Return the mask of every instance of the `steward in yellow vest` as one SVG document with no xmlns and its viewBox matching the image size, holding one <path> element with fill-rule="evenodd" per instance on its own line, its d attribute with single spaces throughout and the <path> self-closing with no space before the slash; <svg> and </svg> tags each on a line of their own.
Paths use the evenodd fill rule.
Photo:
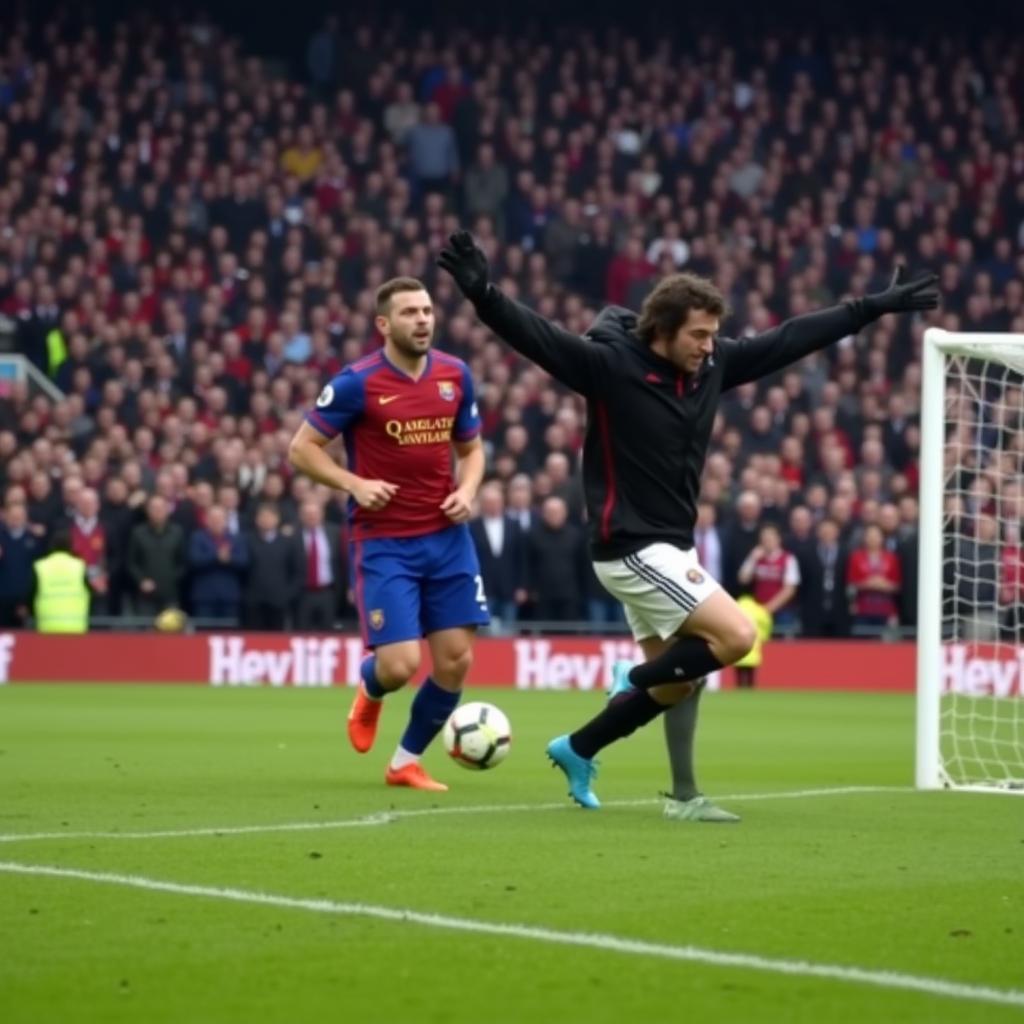
<svg viewBox="0 0 1024 1024">
<path fill-rule="evenodd" d="M 764 606 L 748 594 L 744 594 L 737 601 L 740 608 L 755 627 L 756 637 L 755 643 L 750 652 L 734 664 L 737 677 L 737 685 L 741 688 L 752 688 L 756 683 L 756 669 L 761 665 L 764 643 L 771 637 L 773 626 L 773 616 Z"/>
<path fill-rule="evenodd" d="M 90 594 L 86 579 L 86 563 L 70 553 L 70 538 L 66 531 L 60 531 L 54 538 L 51 553 L 34 563 L 35 583 L 34 618 L 39 633 L 85 633 L 88 628 Z"/>
</svg>

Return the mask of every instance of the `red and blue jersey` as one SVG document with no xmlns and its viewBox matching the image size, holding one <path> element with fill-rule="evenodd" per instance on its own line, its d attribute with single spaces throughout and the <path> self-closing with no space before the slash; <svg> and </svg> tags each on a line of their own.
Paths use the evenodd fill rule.
<svg viewBox="0 0 1024 1024">
<path fill-rule="evenodd" d="M 439 507 L 454 488 L 451 443 L 475 439 L 480 431 L 480 420 L 470 371 L 461 359 L 431 349 L 423 374 L 417 381 L 393 365 L 381 350 L 345 368 L 324 387 L 313 410 L 306 415 L 307 422 L 328 439 L 344 433 L 350 471 L 366 479 L 381 479 L 398 485 L 399 489 L 385 508 L 371 511 L 349 502 L 353 540 L 419 536 L 451 527 L 451 522 Z"/>
</svg>

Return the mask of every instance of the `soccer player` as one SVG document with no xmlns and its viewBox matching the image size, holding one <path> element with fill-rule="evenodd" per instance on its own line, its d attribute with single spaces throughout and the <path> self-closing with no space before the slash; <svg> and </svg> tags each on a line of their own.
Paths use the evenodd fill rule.
<svg viewBox="0 0 1024 1024">
<path fill-rule="evenodd" d="M 467 524 L 485 464 L 472 379 L 465 363 L 431 347 L 436 322 L 430 296 L 421 281 L 397 277 L 378 288 L 376 326 L 385 339 L 382 349 L 345 368 L 326 385 L 290 444 L 291 463 L 322 484 L 348 492 L 356 598 L 364 643 L 373 652 L 362 662 L 362 679 L 348 717 L 348 738 L 361 754 L 373 746 L 384 696 L 407 684 L 420 668 L 420 638 L 426 635 L 433 669 L 413 700 L 408 725 L 385 774 L 386 784 L 442 792 L 448 787 L 428 776 L 419 759 L 457 704 L 471 660 L 475 627 L 489 623 L 480 570 Z M 348 468 L 344 468 L 324 449 L 338 434 L 345 434 Z M 457 462 L 453 481 L 452 448 Z"/>
<path fill-rule="evenodd" d="M 612 699 L 599 714 L 573 733 L 553 739 L 547 753 L 567 776 L 571 797 L 588 809 L 601 806 L 592 789 L 595 754 L 678 704 L 690 710 L 690 752 L 701 678 L 740 659 L 754 644 L 754 628 L 738 606 L 698 562 L 693 539 L 700 480 L 720 393 L 747 382 L 755 381 L 855 332 L 886 313 L 932 309 L 938 305 L 937 278 L 932 274 L 907 283 L 900 267 L 887 290 L 789 320 L 763 334 L 732 341 L 717 334 L 727 306 L 712 282 L 687 273 L 665 276 L 645 300 L 639 315 L 618 307 L 605 308 L 585 338 L 571 334 L 503 295 L 488 279 L 487 259 L 465 230 L 452 236 L 437 261 L 473 304 L 480 319 L 507 343 L 588 400 L 588 424 L 584 450 L 584 485 L 594 569 L 605 588 L 623 603 L 632 632 L 646 657 L 642 665 L 616 665 Z M 694 817 L 683 807 L 674 817 Z"/>
</svg>

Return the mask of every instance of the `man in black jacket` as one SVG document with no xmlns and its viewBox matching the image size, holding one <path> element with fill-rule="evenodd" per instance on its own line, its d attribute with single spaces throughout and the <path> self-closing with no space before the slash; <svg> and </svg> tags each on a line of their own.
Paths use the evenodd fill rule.
<svg viewBox="0 0 1024 1024">
<path fill-rule="evenodd" d="M 29 529 L 27 509 L 24 503 L 11 503 L 3 511 L 0 526 L 0 629 L 23 627 L 31 605 L 31 597 L 35 581 L 33 566 L 35 560 L 45 553 L 44 544 Z"/>
<path fill-rule="evenodd" d="M 799 614 L 801 635 L 807 636 L 809 625 L 813 620 L 816 606 L 820 603 L 822 579 L 817 559 L 813 517 L 805 505 L 798 505 L 792 509 L 789 518 L 789 530 L 783 545 L 796 559 L 801 581 L 796 597 Z"/>
<path fill-rule="evenodd" d="M 295 608 L 294 625 L 297 630 L 327 632 L 333 628 L 338 612 L 340 597 L 346 590 L 347 570 L 340 539 L 340 527 L 325 523 L 323 506 L 314 498 L 307 498 L 300 507 L 300 526 L 296 533 L 302 564 L 300 582 Z"/>
<path fill-rule="evenodd" d="M 249 566 L 245 589 L 244 620 L 247 629 L 282 631 L 286 625 L 287 612 L 300 593 L 303 573 L 302 546 L 294 536 L 287 536 L 280 531 L 280 516 L 273 504 L 265 503 L 259 506 L 256 515 L 255 528 L 248 534 Z"/>
<path fill-rule="evenodd" d="M 535 618 L 543 622 L 562 622 L 578 620 L 583 616 L 582 600 L 586 587 L 585 566 L 585 547 L 581 529 L 569 521 L 567 504 L 561 497 L 549 496 L 542 504 L 540 517 L 534 522 L 527 540 L 528 548 L 528 567 L 531 594 L 535 610 Z"/>
<path fill-rule="evenodd" d="M 152 495 L 146 503 L 146 520 L 134 526 L 129 540 L 126 567 L 135 591 L 133 602 L 135 614 L 142 616 L 155 616 L 165 609 L 179 606 L 179 590 L 186 568 L 184 534 L 176 523 L 170 522 L 167 503 L 160 495 Z"/>
<path fill-rule="evenodd" d="M 760 529 L 762 525 L 762 508 L 760 498 L 752 491 L 743 491 L 736 500 L 735 516 L 730 519 L 725 528 L 723 536 L 722 575 L 720 582 L 733 597 L 740 597 L 741 587 L 739 579 L 739 570 L 753 549 L 757 546 Z"/>
<path fill-rule="evenodd" d="M 108 608 L 111 615 L 120 615 L 124 609 L 124 600 L 131 583 L 127 569 L 127 558 L 130 538 L 138 517 L 137 510 L 128 503 L 129 494 L 127 484 L 119 477 L 111 477 L 106 483 L 100 516 L 107 542 L 107 554 L 109 581 Z"/>
<path fill-rule="evenodd" d="M 439 265 L 450 273 L 483 322 L 509 344 L 588 400 L 588 427 L 584 449 L 584 485 L 590 532 L 590 553 L 602 584 L 625 605 L 627 618 L 646 661 L 629 669 L 617 665 L 611 700 L 602 712 L 571 735 L 559 736 L 548 745 L 548 755 L 566 773 L 572 798 L 585 807 L 600 807 L 591 787 L 596 753 L 681 702 L 694 705 L 700 679 L 747 654 L 754 642 L 753 626 L 733 600 L 700 566 L 692 543 L 700 481 L 720 393 L 772 373 L 857 331 L 883 314 L 935 308 L 939 303 L 934 274 L 906 284 L 899 268 L 888 290 L 792 319 L 760 335 L 734 340 L 717 336 L 726 308 L 722 294 L 708 281 L 687 273 L 666 276 L 645 300 L 639 316 L 615 307 L 604 310 L 586 338 L 571 334 L 510 299 L 489 283 L 486 258 L 467 232 L 457 232 L 440 255 Z M 676 808 L 671 816 L 702 820 L 736 820 L 734 815 L 705 816 L 706 799 L 698 795 Z"/>
<path fill-rule="evenodd" d="M 483 485 L 479 492 L 479 516 L 470 523 L 470 531 L 477 553 L 492 623 L 507 627 L 518 619 L 519 608 L 527 601 L 526 576 L 526 540 L 518 521 L 506 513 L 502 485 L 495 480 Z"/>
<path fill-rule="evenodd" d="M 847 593 L 847 575 L 849 552 L 842 540 L 838 525 L 832 519 L 824 519 L 816 529 L 816 537 L 809 574 L 810 586 L 815 596 L 814 602 L 809 608 L 803 631 L 808 637 L 847 637 L 850 632 L 850 620 L 849 599 Z"/>
</svg>

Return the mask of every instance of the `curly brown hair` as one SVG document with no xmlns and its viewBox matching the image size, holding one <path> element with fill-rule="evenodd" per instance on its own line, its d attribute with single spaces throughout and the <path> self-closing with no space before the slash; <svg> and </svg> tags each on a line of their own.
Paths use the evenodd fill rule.
<svg viewBox="0 0 1024 1024">
<path fill-rule="evenodd" d="M 691 310 L 696 309 L 705 311 L 720 318 L 727 314 L 728 308 L 725 298 L 711 281 L 691 273 L 676 273 L 668 276 L 661 280 L 643 302 L 636 327 L 636 334 L 648 346 L 657 338 L 672 338 L 686 321 Z"/>
</svg>

